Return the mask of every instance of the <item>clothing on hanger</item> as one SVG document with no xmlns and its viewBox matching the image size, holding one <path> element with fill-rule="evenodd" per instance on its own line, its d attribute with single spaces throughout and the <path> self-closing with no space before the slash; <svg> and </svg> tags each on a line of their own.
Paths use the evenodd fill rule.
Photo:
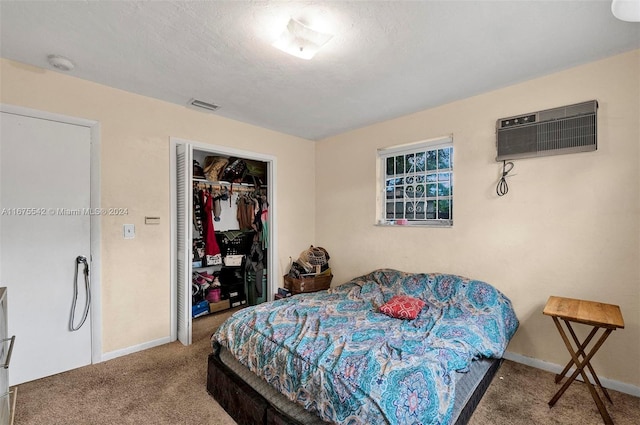
<svg viewBox="0 0 640 425">
<path fill-rule="evenodd" d="M 268 203 L 265 198 L 262 203 L 262 210 L 260 216 L 262 227 L 261 235 L 262 241 L 262 247 L 265 251 L 268 249 L 269 241 L 268 218 Z"/>
<path fill-rule="evenodd" d="M 193 224 L 196 231 L 202 233 L 203 230 L 202 217 L 203 206 L 201 201 L 200 190 L 194 185 L 192 198 L 193 200 Z"/>
<path fill-rule="evenodd" d="M 253 201 L 245 194 L 238 196 L 236 203 L 237 207 L 237 218 L 240 230 L 247 230 L 252 229 L 252 225 L 254 218 L 254 210 Z"/>
<path fill-rule="evenodd" d="M 215 191 L 213 195 L 213 209 L 214 221 L 220 221 L 221 209 L 221 204 L 220 200 L 222 197 L 220 191 Z"/>
<path fill-rule="evenodd" d="M 262 285 L 264 274 L 264 266 L 263 262 L 264 258 L 264 254 L 260 246 L 260 243 L 257 239 L 257 235 L 256 235 L 247 258 L 245 269 L 247 273 L 255 273 L 254 286 L 257 297 L 263 297 Z"/>
<path fill-rule="evenodd" d="M 204 209 L 206 217 L 204 221 L 206 225 L 204 230 L 205 252 L 206 255 L 216 255 L 222 253 L 216 239 L 213 218 L 213 197 L 211 193 L 203 190 L 203 199 Z"/>
</svg>

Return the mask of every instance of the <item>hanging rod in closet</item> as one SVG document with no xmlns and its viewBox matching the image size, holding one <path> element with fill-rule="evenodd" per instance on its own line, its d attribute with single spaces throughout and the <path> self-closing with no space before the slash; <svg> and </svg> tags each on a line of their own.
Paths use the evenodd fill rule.
<svg viewBox="0 0 640 425">
<path fill-rule="evenodd" d="M 256 186 L 252 183 L 243 183 L 245 182 L 237 183 L 233 183 L 229 182 L 225 181 L 213 181 L 205 179 L 199 178 L 193 178 L 193 182 L 204 183 L 214 185 L 226 186 L 228 187 L 232 185 L 233 184 L 234 188 L 243 186 L 246 187 L 253 187 Z M 260 187 L 265 187 L 268 185 L 263 185 Z"/>
<path fill-rule="evenodd" d="M 260 188 L 256 188 L 253 184 L 239 183 L 234 183 L 233 186 L 229 183 L 225 182 L 214 182 L 194 181 L 193 186 L 202 189 L 221 190 L 224 188 L 232 188 L 233 192 L 251 192 L 265 188 L 264 186 Z"/>
</svg>

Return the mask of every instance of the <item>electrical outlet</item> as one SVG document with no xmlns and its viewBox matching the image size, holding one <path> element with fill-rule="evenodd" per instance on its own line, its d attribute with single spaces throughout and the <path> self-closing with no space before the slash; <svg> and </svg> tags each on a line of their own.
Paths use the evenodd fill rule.
<svg viewBox="0 0 640 425">
<path fill-rule="evenodd" d="M 135 238 L 135 225 L 133 224 L 124 224 L 123 227 L 124 239 L 131 239 Z"/>
</svg>

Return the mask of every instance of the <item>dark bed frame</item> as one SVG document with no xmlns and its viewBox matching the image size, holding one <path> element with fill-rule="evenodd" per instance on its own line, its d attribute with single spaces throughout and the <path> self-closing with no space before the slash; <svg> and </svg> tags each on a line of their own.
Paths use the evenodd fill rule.
<svg viewBox="0 0 640 425">
<path fill-rule="evenodd" d="M 239 425 L 306 425 L 292 418 L 276 408 L 266 399 L 240 378 L 228 367 L 219 358 L 220 349 L 218 346 L 208 358 L 207 385 L 207 391 Z M 466 425 L 471 416 L 491 382 L 503 359 L 499 361 L 495 361 L 483 378 L 479 385 L 475 388 L 469 400 L 462 410 L 454 425 Z"/>
<path fill-rule="evenodd" d="M 207 390 L 234 420 L 240 425 L 304 425 L 274 407 L 262 396 L 238 376 L 219 359 L 219 348 L 208 356 Z"/>
</svg>

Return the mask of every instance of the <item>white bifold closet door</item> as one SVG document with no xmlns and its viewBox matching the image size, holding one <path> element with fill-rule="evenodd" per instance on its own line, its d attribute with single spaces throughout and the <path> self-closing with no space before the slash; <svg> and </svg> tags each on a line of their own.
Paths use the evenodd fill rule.
<svg viewBox="0 0 640 425">
<path fill-rule="evenodd" d="M 91 130 L 87 127 L 10 113 L 2 112 L 0 127 L 0 262 L 0 285 L 8 287 L 8 332 L 16 337 L 10 368 L 10 384 L 14 385 L 91 364 L 91 318 L 76 332 L 69 331 L 69 321 L 74 292 L 74 278 L 77 255 L 90 259 L 90 184 Z M 86 295 L 81 268 L 79 276 L 78 311 L 75 318 L 81 318 Z"/>
<path fill-rule="evenodd" d="M 176 278 L 177 286 L 177 339 L 185 345 L 190 345 L 192 341 L 192 328 L 191 309 L 192 303 L 191 284 L 192 232 L 191 227 L 193 210 L 192 197 L 192 167 L 193 167 L 191 146 L 186 144 L 176 145 L 176 189 L 177 203 L 176 224 L 177 274 Z"/>
</svg>

